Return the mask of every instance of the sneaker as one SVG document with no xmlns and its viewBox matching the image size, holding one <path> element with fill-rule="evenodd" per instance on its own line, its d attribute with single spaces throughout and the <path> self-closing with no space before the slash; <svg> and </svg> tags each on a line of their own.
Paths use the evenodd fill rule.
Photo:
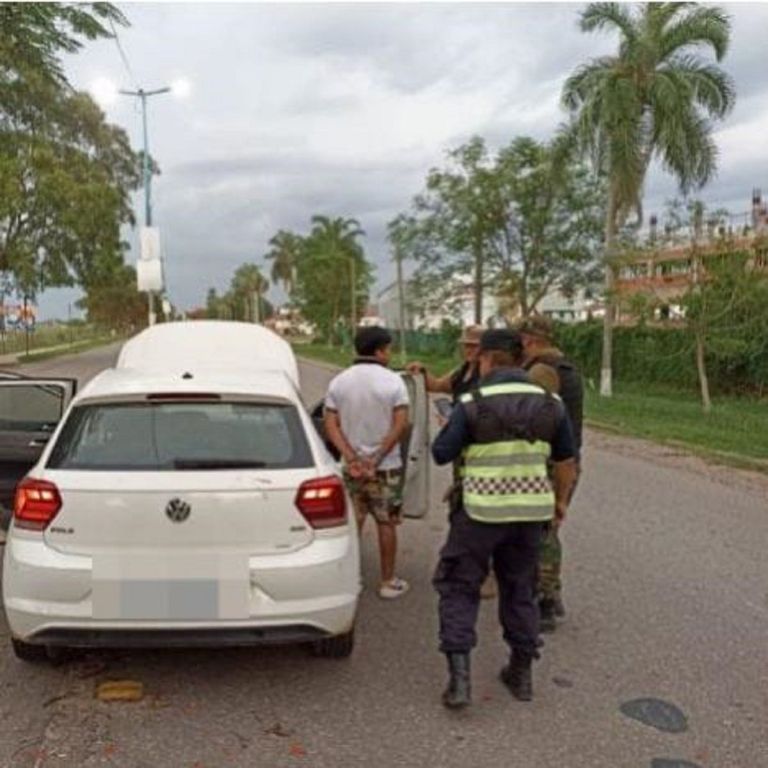
<svg viewBox="0 0 768 768">
<path fill-rule="evenodd" d="M 406 593 L 409 590 L 410 586 L 406 580 L 396 577 L 391 580 L 380 585 L 378 594 L 381 599 L 395 599 L 400 597 Z"/>
</svg>

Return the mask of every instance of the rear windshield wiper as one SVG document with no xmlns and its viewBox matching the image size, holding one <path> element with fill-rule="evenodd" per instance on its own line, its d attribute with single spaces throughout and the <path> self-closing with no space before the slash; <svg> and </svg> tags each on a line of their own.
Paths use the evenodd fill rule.
<svg viewBox="0 0 768 768">
<path fill-rule="evenodd" d="M 174 460 L 173 464 L 174 468 L 179 470 L 212 469 L 258 469 L 266 467 L 266 462 L 249 460 L 233 459 L 213 459 L 178 458 Z"/>
</svg>

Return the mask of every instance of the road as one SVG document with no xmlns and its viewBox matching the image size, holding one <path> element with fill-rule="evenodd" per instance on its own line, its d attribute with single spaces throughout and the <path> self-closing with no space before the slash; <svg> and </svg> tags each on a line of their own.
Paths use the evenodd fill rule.
<svg viewBox="0 0 768 768">
<path fill-rule="evenodd" d="M 0 766 L 119 766 L 127 768 L 187 767 L 436 768 L 765 768 L 768 764 L 768 485 L 764 478 L 715 468 L 643 444 L 589 433 L 585 457 L 586 472 L 565 530 L 568 619 L 547 642 L 535 671 L 536 699 L 531 705 L 513 701 L 496 679 L 505 656 L 491 600 L 481 611 L 481 643 L 473 657 L 474 707 L 460 715 L 444 711 L 438 700 L 444 681 L 443 659 L 435 652 L 436 602 L 429 580 L 447 523 L 439 500 L 446 475 L 437 471 L 431 517 L 403 526 L 400 572 L 414 587 L 403 600 L 384 604 L 368 589 L 362 599 L 358 647 L 350 661 L 313 660 L 301 648 L 100 653 L 56 667 L 22 665 L 8 651 L 0 653 Z M 621 704 L 644 696 L 675 704 L 687 718 L 681 733 L 663 732 L 622 714 Z M 139 703 L 105 704 L 93 698 L 97 683 L 118 678 L 143 681 L 147 695 Z M 87 377 L 111 361 L 114 350 L 34 366 L 39 373 Z M 325 368 L 301 366 L 306 401 L 319 398 L 331 374 Z M 374 585 L 377 565 L 372 531 L 366 532 L 364 549 L 365 583 Z"/>
</svg>

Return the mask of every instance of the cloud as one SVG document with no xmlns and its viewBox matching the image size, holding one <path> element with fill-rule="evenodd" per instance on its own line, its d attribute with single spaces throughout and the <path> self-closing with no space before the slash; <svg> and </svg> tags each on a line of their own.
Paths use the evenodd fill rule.
<svg viewBox="0 0 768 768">
<path fill-rule="evenodd" d="M 73 82 L 83 88 L 100 75 L 128 85 L 134 79 L 151 88 L 185 75 L 194 85 L 192 97 L 182 103 L 164 95 L 150 101 L 151 148 L 164 173 L 154 183 L 155 215 L 163 234 L 173 299 L 186 307 L 202 303 L 209 285 L 224 289 L 237 265 L 249 259 L 260 263 L 270 237 L 279 227 L 306 231 L 313 213 L 357 217 L 365 228 L 367 253 L 377 264 L 380 285 L 393 274 L 386 238 L 386 222 L 408 206 L 430 167 L 443 163 L 447 149 L 478 133 L 493 147 L 502 146 L 519 133 L 548 138 L 564 117 L 558 102 L 563 79 L 580 63 L 613 50 L 616 42 L 609 34 L 582 34 L 578 29 L 578 6 L 571 4 L 466 3 L 456 4 L 146 4 L 125 7 L 133 26 L 120 34 L 135 77 L 125 73 L 113 41 L 97 41 L 66 62 Z M 768 185 L 768 157 L 764 138 L 768 133 L 768 73 L 764 64 L 764 34 L 768 26 L 768 4 L 729 4 L 734 38 L 724 65 L 737 82 L 738 106 L 715 134 L 720 148 L 720 175 L 701 195 L 732 207 L 748 207 L 751 186 Z M 646 211 L 659 208 L 675 191 L 674 181 L 657 170 L 648 177 Z M 140 118 L 135 105 L 125 100 L 109 108 L 108 117 L 128 129 L 136 146 L 140 141 Z M 46 298 L 49 313 L 66 314 L 66 304 L 59 294 Z"/>
</svg>

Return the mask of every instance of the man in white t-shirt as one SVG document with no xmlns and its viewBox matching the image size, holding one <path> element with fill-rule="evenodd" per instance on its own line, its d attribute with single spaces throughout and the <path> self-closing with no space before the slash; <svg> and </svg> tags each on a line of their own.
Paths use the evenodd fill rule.
<svg viewBox="0 0 768 768">
<path fill-rule="evenodd" d="M 400 445 L 409 425 L 408 411 L 409 401 L 408 392 L 402 377 L 388 369 L 391 356 L 392 337 L 386 329 L 378 327 L 362 328 L 355 337 L 355 348 L 358 356 L 353 365 L 334 378 L 329 387 L 325 402 L 325 424 L 327 435 L 342 456 L 345 480 L 353 502 L 360 532 L 369 513 L 377 523 L 381 565 L 380 597 L 390 599 L 403 595 L 409 588 L 408 582 L 395 576 L 397 541 L 396 526 L 401 522 L 403 471 Z"/>
</svg>

